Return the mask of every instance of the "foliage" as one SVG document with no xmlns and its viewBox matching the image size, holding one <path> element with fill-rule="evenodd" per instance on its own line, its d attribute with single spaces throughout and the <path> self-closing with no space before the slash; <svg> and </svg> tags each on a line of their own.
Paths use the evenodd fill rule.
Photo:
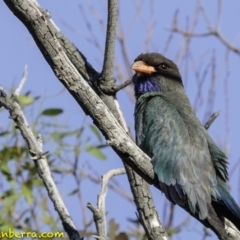
<svg viewBox="0 0 240 240">
<path fill-rule="evenodd" d="M 30 158 L 29 152 L 27 147 L 19 132 L 15 128 L 15 124 L 10 122 L 1 130 L 0 137 L 1 144 L 0 155 L 0 163 L 1 193 L 0 197 L 2 204 L 0 221 L 1 231 L 8 231 L 9 228 L 16 231 L 32 231 L 36 232 L 47 231 L 59 231 L 62 227 L 59 218 L 54 211 L 47 195 L 45 188 L 36 171 L 35 163 Z M 51 148 L 49 165 L 52 170 L 54 178 L 67 178 L 73 175 L 73 168 L 77 166 L 73 159 L 79 159 L 84 152 L 91 158 L 98 160 L 106 160 L 106 157 L 102 150 L 107 146 L 103 144 L 103 139 L 97 128 L 91 124 L 84 124 L 78 128 L 70 130 L 72 128 L 66 124 L 61 124 L 59 119 L 60 114 L 64 112 L 61 108 L 46 108 L 34 117 L 30 127 L 36 132 L 41 129 L 42 138 L 44 143 Z M 38 102 L 42 99 L 37 97 L 33 97 L 29 94 L 19 96 L 19 102 L 27 113 L 29 108 L 39 109 L 39 105 L 46 105 Z M 75 197 L 82 194 L 77 186 L 73 186 L 69 190 L 69 195 Z M 64 152 L 71 150 L 70 159 L 66 160 L 64 156 Z M 75 168 L 75 172 L 78 173 L 82 171 L 82 166 Z M 86 138 L 85 131 L 94 133 Z M 93 233 L 86 232 L 87 237 Z M 82 182 L 85 178 L 80 176 Z M 63 183 L 59 182 L 60 186 Z M 92 220 L 89 227 L 92 225 Z"/>
</svg>

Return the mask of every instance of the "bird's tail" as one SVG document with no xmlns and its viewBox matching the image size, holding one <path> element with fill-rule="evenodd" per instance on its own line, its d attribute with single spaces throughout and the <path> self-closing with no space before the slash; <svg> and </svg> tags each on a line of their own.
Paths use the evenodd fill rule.
<svg viewBox="0 0 240 240">
<path fill-rule="evenodd" d="M 216 210 L 216 212 L 220 214 L 220 216 L 227 218 L 230 221 L 237 227 L 240 232 L 240 209 L 238 205 L 228 191 L 224 190 L 221 186 L 218 186 L 218 191 L 221 197 L 221 201 L 219 203 L 219 199 L 217 202 L 213 202 L 213 205 Z"/>
</svg>

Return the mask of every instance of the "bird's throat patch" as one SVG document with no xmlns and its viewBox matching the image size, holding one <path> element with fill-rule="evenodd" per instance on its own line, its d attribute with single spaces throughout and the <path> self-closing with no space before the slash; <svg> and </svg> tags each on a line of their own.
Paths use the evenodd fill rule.
<svg viewBox="0 0 240 240">
<path fill-rule="evenodd" d="M 160 83 L 153 77 L 149 77 L 138 75 L 136 75 L 133 80 L 134 88 L 135 92 L 135 96 L 138 97 L 143 94 L 146 93 L 154 91 L 159 91 L 161 88 Z"/>
</svg>

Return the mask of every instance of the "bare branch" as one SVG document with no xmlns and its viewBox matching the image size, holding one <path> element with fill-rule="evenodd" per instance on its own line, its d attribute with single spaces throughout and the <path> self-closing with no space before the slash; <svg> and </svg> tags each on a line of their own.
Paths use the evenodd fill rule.
<svg viewBox="0 0 240 240">
<path fill-rule="evenodd" d="M 202 12 L 205 19 L 207 23 L 207 28 L 208 26 L 210 33 L 212 31 L 213 27 L 212 27 L 210 19 L 206 11 L 206 10 L 203 5 L 202 0 L 198 0 L 199 7 L 201 11 Z"/>
<path fill-rule="evenodd" d="M 27 65 L 25 65 L 23 75 L 19 85 L 17 89 L 15 90 L 14 94 L 17 98 L 19 96 L 22 89 L 27 79 L 28 73 L 27 69 Z"/>
<path fill-rule="evenodd" d="M 217 25 L 216 27 L 213 27 L 211 23 L 210 19 L 202 3 L 202 0 L 198 0 L 199 4 L 199 8 L 200 10 L 203 14 L 204 18 L 205 18 L 208 29 L 208 31 L 203 33 L 194 33 L 194 32 L 190 30 L 190 31 L 183 30 L 179 28 L 175 20 L 175 24 L 173 24 L 172 28 L 168 29 L 169 30 L 172 32 L 178 33 L 186 37 L 199 37 L 216 36 L 219 41 L 228 49 L 233 52 L 239 55 L 240 55 L 240 48 L 237 47 L 230 43 L 222 34 L 220 30 L 220 18 L 222 6 L 221 5 L 221 1 L 219 0 L 218 3 Z"/>
<path fill-rule="evenodd" d="M 146 228 L 151 239 L 162 239 L 163 228 L 159 220 L 148 185 L 127 165 L 133 166 L 135 171 L 151 183 L 158 187 L 158 182 L 155 177 L 149 157 L 142 152 L 128 135 L 128 130 L 124 120 L 119 110 L 118 103 L 113 96 L 101 95 L 102 101 L 88 85 L 69 59 L 56 36 L 58 32 L 53 25 L 48 14 L 28 0 L 9 0 L 5 2 L 14 13 L 26 26 L 32 35 L 43 55 L 48 62 L 57 77 L 88 115 L 92 117 L 96 125 L 102 132 L 113 149 L 125 162 L 125 166 L 131 174 L 128 178 L 131 184 L 131 188 L 135 195 L 134 197 L 139 203 L 139 209 L 144 210 L 140 216 L 145 217 L 144 221 L 148 223 Z M 138 188 L 144 189 L 144 198 L 146 198 L 146 202 L 141 200 Z M 153 206 L 150 213 L 146 207 L 149 205 Z M 142 185 L 134 185 L 141 181 Z M 108 108 L 103 104 L 106 103 Z M 132 182 L 133 178 L 134 184 Z"/>
<path fill-rule="evenodd" d="M 59 42 L 64 50 L 67 56 L 74 65 L 75 66 L 77 70 L 88 83 L 91 87 L 95 88 L 95 85 L 93 84 L 94 80 L 95 80 L 99 77 L 99 73 L 95 70 L 87 60 L 85 56 L 79 51 L 73 43 L 72 43 L 59 31 L 60 32 L 56 32 L 56 37 L 58 38 Z M 54 23 L 52 19 L 50 19 L 52 24 L 53 23 Z M 54 28 L 51 30 L 54 31 Z"/>
<path fill-rule="evenodd" d="M 12 0 L 8 1 L 4 1 L 16 15 L 21 19 L 26 19 L 23 22 L 30 31 L 35 40 L 38 44 L 41 51 L 44 56 L 50 64 L 55 74 L 76 100 L 87 112 L 94 120 L 94 122 L 102 132 L 106 138 L 108 142 L 116 152 L 127 164 L 136 166 L 133 168 L 152 183 L 154 182 L 154 174 L 150 160 L 150 158 L 140 150 L 119 124 L 110 111 L 102 101 L 88 85 L 70 61 L 62 50 L 61 46 L 57 39 L 53 37 L 47 40 L 53 44 L 46 44 L 46 40 L 45 36 L 48 34 L 53 34 L 48 32 L 51 27 L 44 27 L 49 25 L 48 16 L 45 16 L 39 8 L 33 5 L 31 1 L 23 0 Z M 34 30 L 32 26 L 38 26 Z M 29 7 L 32 10 L 28 10 Z"/>
<path fill-rule="evenodd" d="M 87 206 L 93 213 L 94 217 L 94 219 L 96 226 L 99 240 L 100 239 L 107 239 L 106 217 L 105 206 L 105 201 L 107 193 L 108 187 L 108 183 L 111 178 L 118 175 L 125 174 L 126 172 L 127 171 L 123 168 L 119 169 L 115 169 L 111 170 L 102 176 L 102 184 L 101 191 L 98 198 L 98 204 L 97 202 L 98 207 L 97 208 L 92 205 L 90 204 L 92 203 L 88 203 Z"/>
<path fill-rule="evenodd" d="M 149 240 L 167 240 L 169 239 L 167 233 L 161 223 L 158 216 L 152 196 L 150 192 L 149 188 L 143 178 L 142 178 L 135 173 L 133 172 L 129 172 L 128 174 L 128 178 L 131 183 L 131 189 L 134 197 L 134 201 L 137 207 L 138 213 L 138 218 L 144 229 Z"/>
<path fill-rule="evenodd" d="M 220 113 L 220 111 L 216 112 L 214 112 L 209 119 L 205 124 L 204 126 L 206 130 L 207 129 L 208 130 L 211 125 L 219 115 Z"/>
<path fill-rule="evenodd" d="M 99 211 L 101 210 L 97 208 L 90 203 L 87 203 L 87 208 L 88 208 L 92 211 L 98 235 L 96 237 L 94 234 L 93 238 L 94 237 L 97 239 L 107 240 L 105 229 L 105 223 L 103 223 L 102 217 L 103 219 L 103 214 Z"/>
<path fill-rule="evenodd" d="M 116 17 L 117 13 L 116 0 L 108 0 L 108 26 L 107 33 L 105 50 L 104 63 L 103 69 L 98 83 L 101 90 L 99 95 L 111 111 L 114 116 L 120 124 L 128 134 L 130 136 L 125 120 L 122 115 L 122 113 L 116 100 L 116 91 L 112 91 L 115 87 L 115 80 L 113 74 L 113 68 L 114 38 L 116 29 L 115 29 L 113 29 L 113 25 L 116 28 Z M 126 169 L 127 174 L 131 188 L 137 207 L 139 214 L 140 219 L 143 226 L 149 239 L 162 239 L 162 236 L 167 236 L 165 231 L 161 224 L 157 213 L 155 207 L 151 193 L 148 184 L 136 173 L 125 162 L 124 165 Z M 122 45 L 122 49 L 124 53 L 125 58 L 128 59 L 126 51 L 125 45 Z M 111 35 L 109 35 L 109 31 L 112 31 Z M 126 42 L 122 41 L 121 43 L 123 44 Z M 130 63 L 128 67 L 129 70 Z M 145 200 L 141 199 L 144 198 Z"/>
<path fill-rule="evenodd" d="M 116 86 L 114 90 L 117 92 L 118 91 L 124 88 L 132 83 L 132 79 L 130 79 L 126 81 L 121 84 L 120 84 L 117 86 Z"/>
<path fill-rule="evenodd" d="M 28 146 L 31 157 L 34 161 L 39 175 L 43 182 L 47 190 L 49 196 L 53 203 L 55 208 L 58 213 L 61 220 L 64 228 L 68 235 L 71 240 L 79 240 L 81 239 L 76 228 L 60 195 L 53 179 L 47 162 L 46 155 L 42 150 L 42 145 L 41 140 L 35 138 L 21 109 L 14 94 L 12 98 L 8 98 L 2 87 L 0 90 L 0 108 L 2 106 L 8 110 L 10 114 L 10 118 L 16 123 L 16 126 L 20 131 L 22 135 Z M 21 87 L 18 87 L 18 91 L 20 91 Z M 23 81 L 21 81 L 21 86 Z"/>
<path fill-rule="evenodd" d="M 208 99 L 208 104 L 207 104 L 204 116 L 205 121 L 210 115 L 213 111 L 214 104 L 216 93 L 216 84 L 217 80 L 216 73 L 216 61 L 215 52 L 213 49 L 212 53 L 211 66 L 211 80 L 210 87 L 209 87 L 207 99 Z"/>
<path fill-rule="evenodd" d="M 107 28 L 105 48 L 104 59 L 103 66 L 100 79 L 101 83 L 101 85 L 112 85 L 112 82 L 115 82 L 113 74 L 114 59 L 114 55 L 115 37 L 116 33 L 117 13 L 117 1 L 115 0 L 108 0 L 108 17 Z"/>
<path fill-rule="evenodd" d="M 87 17 L 83 7 L 81 3 L 79 6 L 79 8 L 81 12 L 81 14 L 83 18 L 86 23 L 87 28 L 92 37 L 93 38 L 91 38 L 87 40 L 91 43 L 93 40 L 93 44 L 102 54 L 103 52 L 103 50 L 99 40 L 97 36 L 96 38 L 95 32 L 92 27 L 92 25 L 89 21 Z"/>
<path fill-rule="evenodd" d="M 129 66 L 130 66 L 130 62 L 128 54 L 128 52 L 126 44 L 126 39 L 124 37 L 125 35 L 122 28 L 122 26 L 119 22 L 119 34 L 117 36 L 117 40 L 119 41 L 120 47 L 122 53 L 123 59 L 123 61 L 125 65 L 125 69 L 127 70 L 128 76 L 128 78 L 131 74 L 131 70 Z"/>
<path fill-rule="evenodd" d="M 126 200 L 132 204 L 133 202 L 133 198 L 131 194 L 130 194 L 126 191 L 120 186 L 119 187 L 119 183 L 113 182 L 114 183 L 109 183 L 109 188 L 117 194 L 122 197 Z M 83 171 L 80 171 L 80 175 L 84 176 L 84 177 L 89 179 L 90 180 L 94 183 L 99 184 L 101 181 L 100 177 L 96 176 L 93 175 Z M 64 172 L 65 169 L 60 170 L 63 172 Z"/>
<path fill-rule="evenodd" d="M 113 92 L 115 93 L 124 88 L 132 83 L 132 79 L 128 79 L 128 80 L 118 85 L 113 88 Z"/>
<path fill-rule="evenodd" d="M 225 217 L 225 229 L 229 237 L 229 239 L 238 240 L 240 239 L 240 233 L 236 227 L 227 219 Z"/>
</svg>

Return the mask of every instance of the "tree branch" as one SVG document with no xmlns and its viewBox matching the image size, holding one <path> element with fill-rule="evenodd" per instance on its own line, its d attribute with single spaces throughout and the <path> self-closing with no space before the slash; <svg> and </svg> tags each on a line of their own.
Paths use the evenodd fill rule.
<svg viewBox="0 0 240 240">
<path fill-rule="evenodd" d="M 81 75 L 96 92 L 97 88 L 94 83 L 99 77 L 99 73 L 95 70 L 87 60 L 87 58 L 76 48 L 74 44 L 67 39 L 62 33 L 63 32 L 58 31 L 57 33 L 56 31 L 56 36 L 58 39 L 67 56 Z M 52 27 L 51 30 L 53 33 L 56 28 Z M 51 18 L 51 22 L 53 23 L 53 21 Z"/>
<path fill-rule="evenodd" d="M 15 97 L 19 97 L 21 91 L 27 79 L 28 73 L 27 68 L 27 64 L 24 68 L 24 70 L 22 78 L 18 87 L 15 91 L 14 93 Z"/>
<path fill-rule="evenodd" d="M 79 240 L 81 239 L 76 228 L 60 195 L 53 179 L 47 162 L 46 155 L 42 150 L 42 144 L 40 138 L 36 139 L 33 134 L 23 113 L 18 103 L 16 93 L 19 94 L 24 82 L 26 81 L 26 69 L 23 77 L 21 82 L 19 86 L 13 95 L 9 99 L 7 96 L 2 87 L 0 90 L 0 107 L 4 107 L 8 110 L 10 114 L 10 118 L 16 123 L 16 127 L 20 130 L 21 134 L 26 142 L 32 159 L 33 159 L 37 169 L 38 173 L 44 184 L 47 190 L 49 196 L 52 201 L 57 212 L 62 222 L 64 229 L 68 235 L 71 240 Z"/>
<path fill-rule="evenodd" d="M 105 43 L 105 50 L 104 57 L 103 66 L 100 78 L 101 83 L 100 84 L 106 88 L 109 84 L 111 86 L 115 83 L 114 74 L 113 76 L 114 57 L 115 37 L 116 33 L 117 13 L 117 0 L 108 0 L 108 14 L 107 29 Z"/>
<path fill-rule="evenodd" d="M 230 240 L 232 239 L 233 240 L 239 240 L 240 238 L 240 233 L 236 227 L 227 219 L 225 217 L 225 229 L 228 235 Z"/>
<path fill-rule="evenodd" d="M 99 79 L 99 86 L 101 90 L 99 95 L 112 112 L 114 116 L 128 134 L 130 137 L 130 135 L 126 126 L 126 123 L 121 111 L 116 100 L 117 85 L 116 87 L 113 73 L 114 51 L 114 40 L 116 28 L 117 12 L 117 4 L 116 0 L 108 0 L 108 21 L 106 42 L 104 59 L 103 70 Z M 148 185 L 138 174 L 133 171 L 131 167 L 124 163 L 124 164 L 130 185 L 132 191 L 139 215 L 140 221 L 149 239 L 155 240 L 160 239 L 166 238 L 167 234 L 164 229 L 159 219 L 152 196 L 151 192 Z M 132 83 L 129 80 L 127 83 L 128 84 Z"/>
<path fill-rule="evenodd" d="M 5 0 L 6 4 L 25 25 L 29 30 L 38 45 L 40 50 L 45 58 L 50 64 L 55 74 L 64 86 L 68 89 L 70 93 L 83 108 L 87 109 L 88 113 L 102 132 L 108 142 L 118 154 L 126 161 L 128 165 L 132 165 L 153 184 L 154 177 L 154 173 L 148 156 L 141 151 L 118 123 L 104 103 L 88 85 L 83 78 L 78 72 L 66 55 L 57 39 L 53 35 L 49 38 L 45 38 L 46 35 L 50 35 L 54 34 L 50 31 L 48 21 L 37 6 L 36 6 L 29 0 Z"/>
<path fill-rule="evenodd" d="M 101 191 L 98 197 L 98 204 L 97 202 L 98 207 L 97 208 L 95 207 L 90 203 L 87 204 L 87 207 L 92 211 L 94 216 L 94 220 L 96 225 L 98 236 L 99 239 L 107 239 L 107 233 L 106 220 L 105 201 L 108 188 L 108 183 L 111 178 L 118 175 L 125 174 L 126 172 L 127 171 L 123 168 L 119 169 L 115 169 L 111 170 L 102 176 L 102 184 Z"/>
<path fill-rule="evenodd" d="M 174 22 L 172 28 L 169 30 L 172 32 L 178 33 L 186 37 L 200 37 L 215 36 L 226 48 L 235 53 L 238 55 L 240 55 L 240 48 L 232 44 L 225 38 L 220 29 L 221 11 L 222 10 L 221 1 L 218 1 L 218 7 L 217 16 L 216 25 L 217 26 L 213 27 L 209 17 L 203 5 L 202 0 L 198 0 L 199 7 L 198 7 L 201 12 L 202 12 L 205 19 L 208 30 L 207 32 L 199 33 L 194 33 L 192 30 L 188 31 L 183 30 L 178 27 L 177 22 L 177 21 Z"/>
<path fill-rule="evenodd" d="M 150 183 L 155 185 L 157 188 L 157 181 L 155 181 L 154 173 L 148 156 L 147 156 L 141 151 L 127 134 L 126 129 L 122 129 L 122 125 L 113 117 L 114 112 L 112 113 L 95 93 L 88 85 L 75 67 L 72 62 L 68 57 L 63 46 L 59 41 L 56 33 L 48 15 L 32 1 L 26 0 L 4 0 L 5 2 L 13 12 L 25 25 L 31 33 L 43 55 L 53 70 L 55 74 L 64 85 L 68 89 L 70 93 L 82 107 L 92 118 L 104 135 L 109 143 L 120 157 Z"/>
<path fill-rule="evenodd" d="M 115 93 L 126 87 L 132 83 L 132 79 L 133 78 L 129 79 L 122 83 L 116 86 L 112 89 L 113 91 L 113 93 Z"/>
<path fill-rule="evenodd" d="M 216 111 L 218 112 L 215 112 L 211 115 L 209 119 L 205 124 L 204 126 L 207 131 L 211 125 L 219 115 L 220 113 L 220 111 Z"/>
<path fill-rule="evenodd" d="M 58 78 L 87 114 L 91 116 L 94 122 L 102 132 L 108 142 L 114 150 L 122 159 L 126 164 L 133 167 L 135 171 L 136 171 L 150 183 L 158 187 L 158 182 L 154 174 L 150 160 L 150 158 L 141 151 L 127 134 L 127 127 L 119 109 L 118 104 L 114 97 L 100 94 L 102 101 L 85 81 L 68 57 L 62 44 L 64 42 L 58 40 L 59 32 L 54 25 L 48 14 L 45 13 L 40 7 L 29 0 L 5 0 L 5 2 L 13 12 L 26 26 L 36 42 L 40 50 L 47 61 Z M 149 231 L 148 236 L 152 232 L 156 232 L 160 229 L 163 229 L 157 217 L 155 207 L 152 207 L 151 214 L 147 213 L 148 210 L 146 206 L 150 205 L 154 206 L 151 194 L 144 181 L 142 187 L 145 187 L 145 196 L 140 196 L 136 194 L 140 192 L 136 189 L 134 199 L 139 202 L 143 212 L 146 217 L 144 221 L 148 222 L 148 226 L 152 227 Z M 160 237 L 156 238 L 153 235 L 151 239 L 161 239 Z M 129 177 L 130 183 L 134 178 Z M 132 184 L 132 189 L 134 189 L 136 185 Z M 141 177 L 135 175 L 135 180 L 136 179 Z M 127 167 L 128 169 L 132 171 L 130 167 Z M 143 202 L 142 198 L 146 198 Z M 162 234 L 159 232 L 158 236 Z M 105 104 L 109 107 L 108 109 Z"/>
</svg>

